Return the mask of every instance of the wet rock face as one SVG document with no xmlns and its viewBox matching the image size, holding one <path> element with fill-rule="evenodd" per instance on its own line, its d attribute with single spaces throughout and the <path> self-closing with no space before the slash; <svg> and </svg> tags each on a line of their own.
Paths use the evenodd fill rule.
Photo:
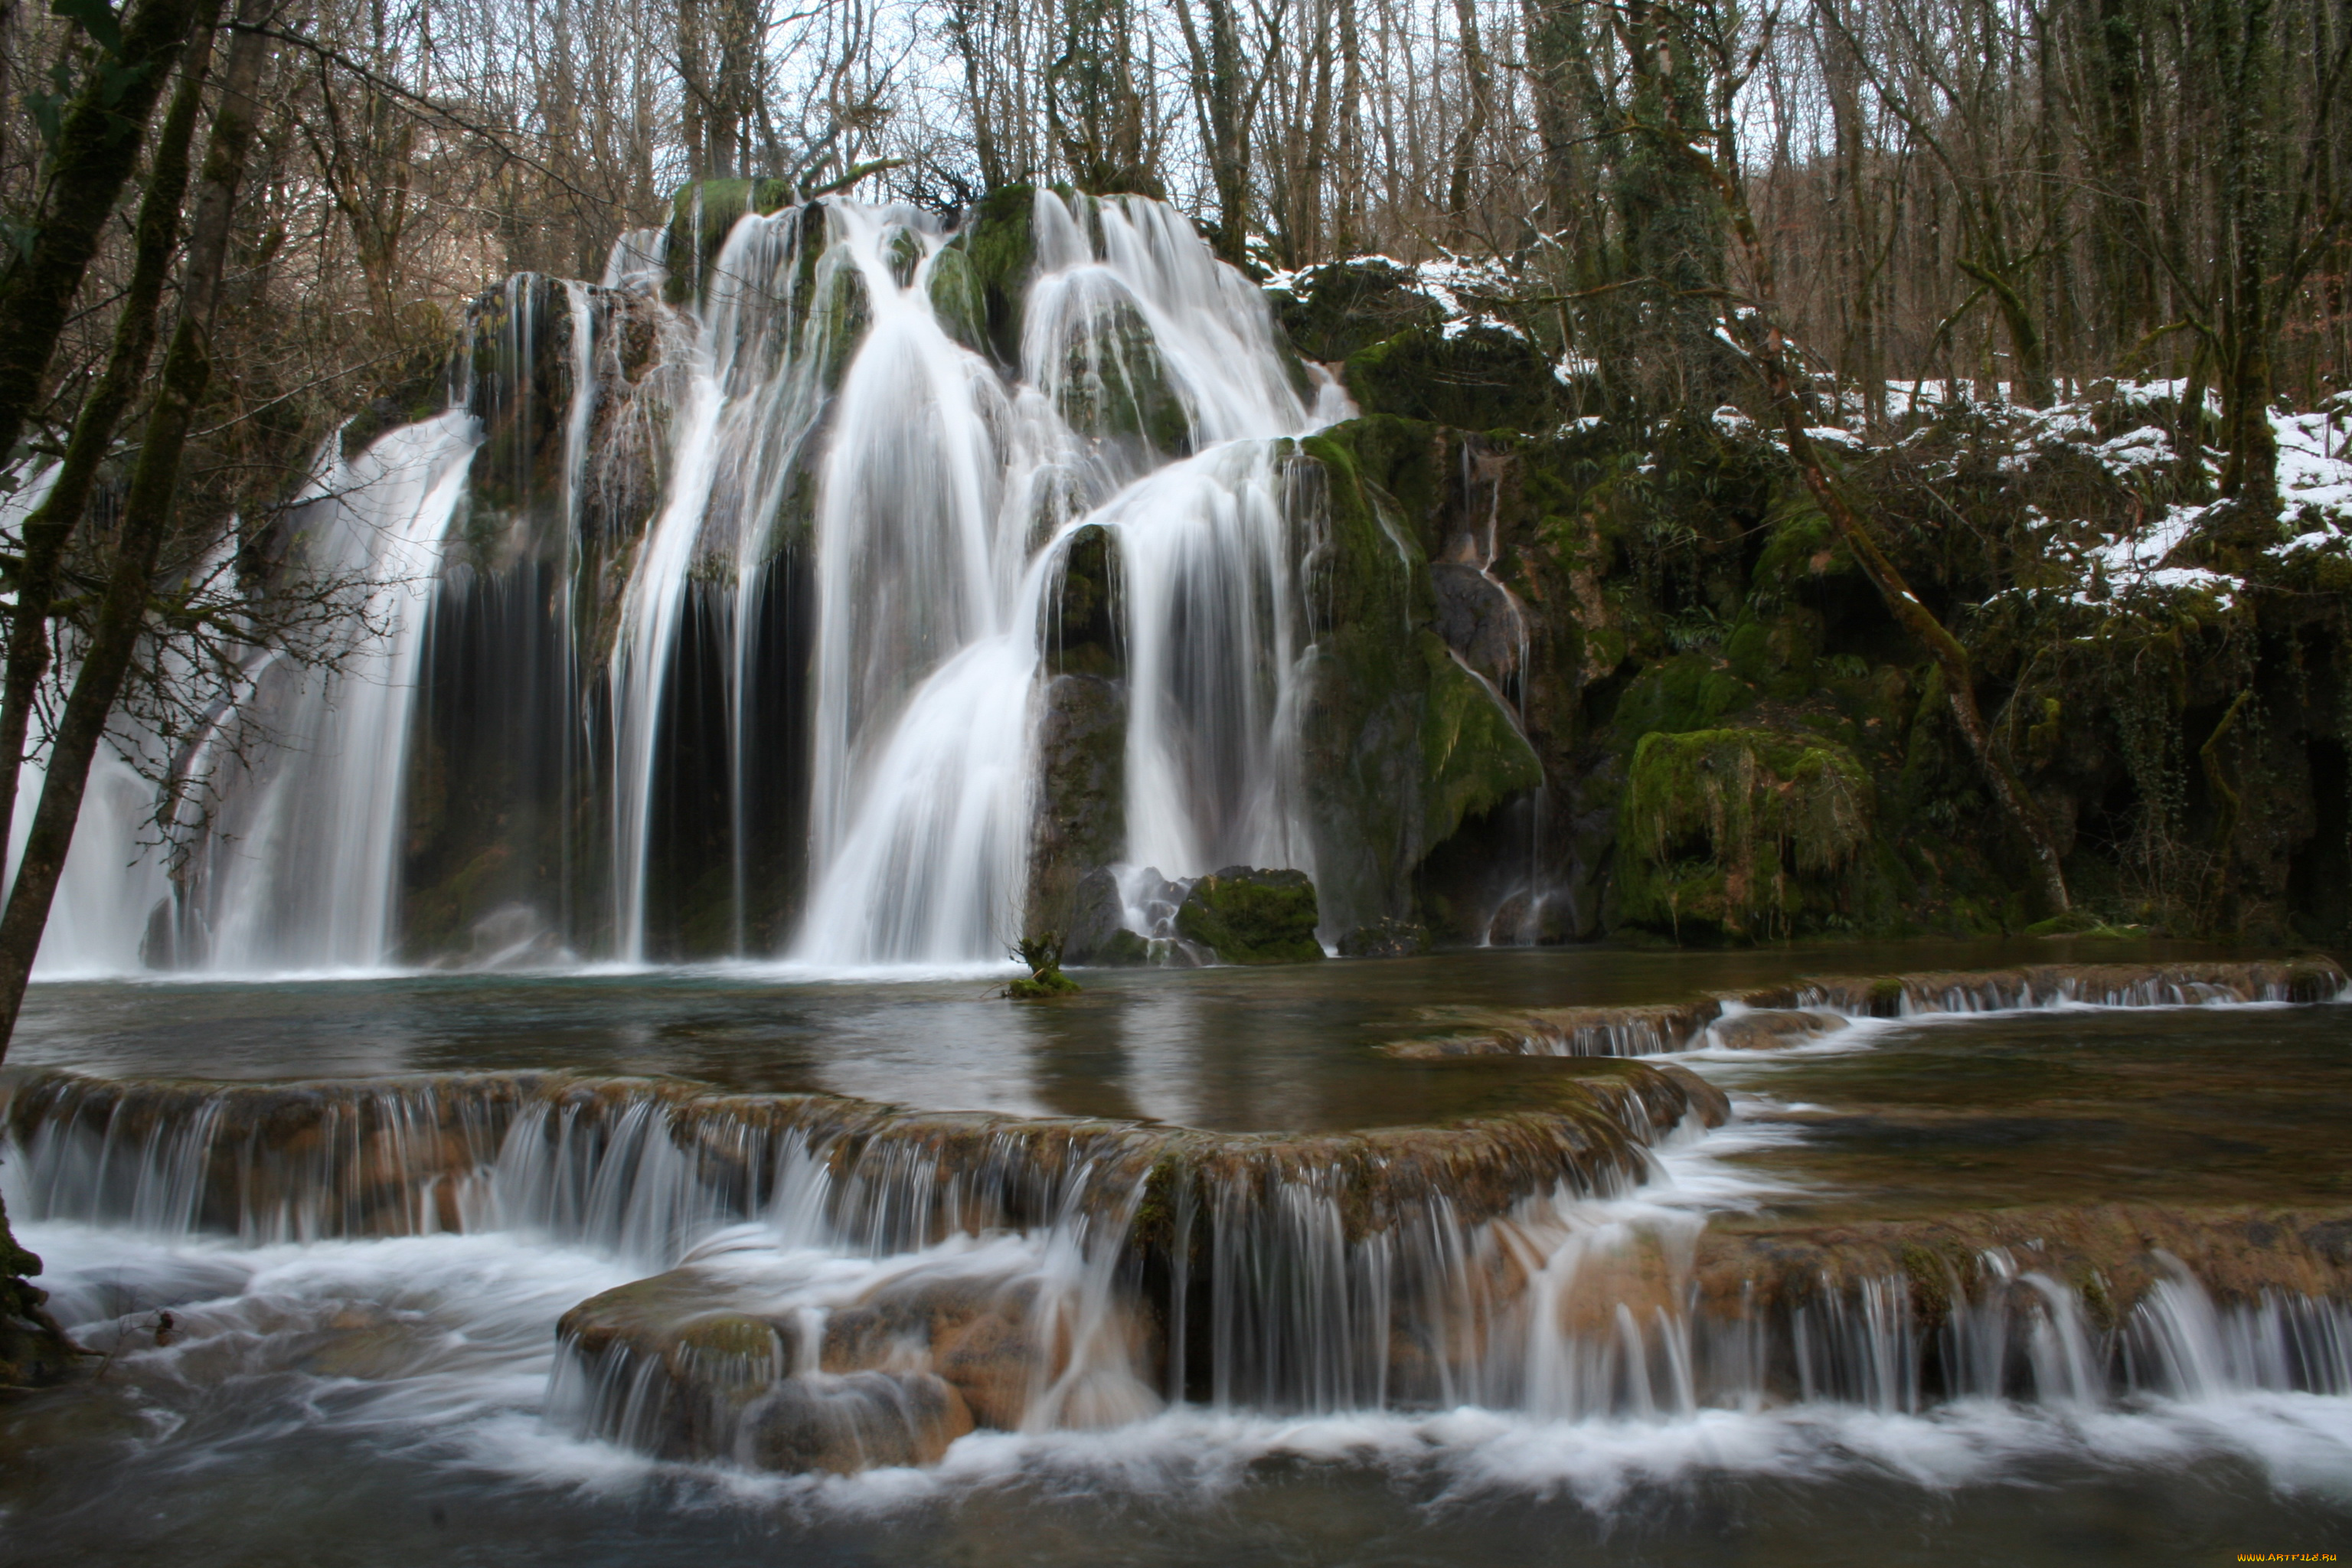
<svg viewBox="0 0 2352 1568">
<path fill-rule="evenodd" d="M 1095 879 L 1108 881 L 1104 868 L 1119 857 L 1127 842 L 1125 816 L 1127 696 L 1124 683 L 1096 675 L 1062 675 L 1048 682 L 1042 695 L 1036 814 L 1033 828 L 1027 932 L 1063 932 L 1065 959 L 1072 963 L 1093 963 L 1110 933 L 1101 931 L 1101 901 Z M 1116 887 L 1111 888 L 1111 928 L 1118 927 Z"/>
<path fill-rule="evenodd" d="M 1148 941 L 1125 926 L 1125 905 L 1117 880 L 1107 867 L 1098 866 L 1080 879 L 1071 896 L 1063 956 L 1067 963 L 1103 966 L 1137 966 L 1150 963 L 1152 955 Z"/>
<path fill-rule="evenodd" d="M 37 1387 L 61 1382 L 81 1370 L 89 1361 L 45 1310 L 47 1293 L 28 1281 L 42 1271 L 41 1259 L 16 1244 L 4 1206 L 0 1206 L 0 1385 L 19 1388 Z"/>
<path fill-rule="evenodd" d="M 766 1470 L 851 1472 L 880 1466 L 934 1464 L 953 1439 L 980 1426 L 1012 1431 L 1044 1415 L 1055 1425 L 1088 1426 L 1150 1414 L 1159 1401 L 1133 1374 L 1154 1364 L 1149 1314 L 1130 1293 L 1117 1294 L 1080 1320 L 1065 1283 L 1033 1274 L 993 1272 L 951 1262 L 889 1278 L 852 1299 L 820 1307 L 793 1303 L 723 1269 L 692 1265 L 608 1291 L 567 1311 L 557 1330 L 575 1384 L 566 1390 L 573 1419 L 598 1435 L 672 1458 L 729 1459 Z"/>
<path fill-rule="evenodd" d="M 1213 952 L 1220 962 L 1239 964 L 1265 964 L 1318 960 L 1325 955 L 1315 933 L 1318 919 L 1316 888 L 1305 873 L 1295 870 L 1267 870 L 1234 866 L 1198 878 L 1178 910 L 1175 923 L 1178 935 Z"/>
<path fill-rule="evenodd" d="M 1729 1111 L 1720 1093 L 1680 1068 L 1612 1062 L 1549 1086 L 1550 1108 L 1438 1126 L 1309 1136 L 1213 1134 L 1172 1129 L 1094 1127 L 1065 1169 L 1085 1183 L 1045 1208 L 1087 1218 L 1034 1254 L 946 1254 L 833 1300 L 802 1276 L 769 1278 L 724 1254 L 601 1293 L 561 1320 L 562 1409 L 583 1430 L 657 1453 L 796 1470 L 927 1462 L 964 1429 L 1115 1425 L 1150 1414 L 1171 1385 L 1203 1398 L 1221 1389 L 1271 1404 L 1330 1398 L 1330 1387 L 1299 1384 L 1291 1347 L 1349 1341 L 1349 1365 L 1403 1399 L 1438 1399 L 1452 1374 L 1505 1326 L 1525 1266 L 1511 1244 L 1522 1215 L 1539 1221 L 1554 1194 L 1614 1187 L 1642 1168 L 1642 1147 L 1691 1118 L 1718 1125 Z M 1336 1308 L 1300 1260 L 1326 1258 L 1382 1299 L 1378 1312 L 1354 1326 L 1328 1320 Z M 965 1118 L 959 1139 L 975 1152 L 1008 1160 L 1009 1119 Z M 931 1195 L 945 1164 L 877 1199 L 906 1205 Z M 1054 1261 L 1065 1246 L 1087 1252 L 1082 1270 Z M 853 1167 L 835 1177 L 842 1191 L 874 1181 Z M 1218 1322 L 1251 1324 L 1236 1341 L 1219 1338 Z"/>
</svg>

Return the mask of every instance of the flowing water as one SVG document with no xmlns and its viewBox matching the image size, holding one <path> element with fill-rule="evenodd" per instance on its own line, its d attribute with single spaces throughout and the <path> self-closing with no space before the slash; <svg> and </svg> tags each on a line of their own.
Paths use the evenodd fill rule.
<svg viewBox="0 0 2352 1568">
<path fill-rule="evenodd" d="M 234 973 L 352 973 L 422 960 L 468 964 L 782 954 L 831 968 L 992 961 L 1027 917 L 1048 648 L 1072 539 L 1099 530 L 1116 559 L 1118 642 L 1127 661 L 1125 858 L 1181 879 L 1237 862 L 1314 869 L 1296 756 L 1309 621 L 1301 574 L 1319 522 L 1286 442 L 1348 411 L 1336 385 L 1278 351 L 1264 299 L 1163 205 L 1039 194 L 1024 216 L 1019 321 L 998 348 L 964 234 L 919 212 L 837 201 L 745 218 L 691 268 L 686 304 L 664 304 L 658 243 L 629 236 L 601 286 L 520 276 L 477 302 L 447 412 L 357 446 L 334 442 L 289 524 L 311 568 L 367 584 L 353 658 L 331 675 L 257 667 L 236 730 L 253 759 L 219 769 L 215 808 L 176 830 L 184 873 L 167 882 L 135 805 L 93 792 L 91 854 L 141 869 L 95 921 L 78 877 L 42 957 L 45 973 L 123 973 L 144 963 Z"/>
<path fill-rule="evenodd" d="M 1415 1185 L 1401 1152 L 1338 1130 L 1512 1114 L 1567 1084 L 1632 1083 L 1642 1063 L 1552 1058 L 1417 1061 L 1375 1050 L 1501 1007 L 1642 1003 L 1888 961 L 1914 970 L 2017 957 L 2017 949 L 1724 954 L 1496 952 L 1400 963 L 1107 975 L 1072 1008 L 1007 1008 L 966 979 L 852 985 L 727 970 L 663 976 L 43 986 L 13 1079 L 7 1196 L 62 1316 L 112 1358 L 95 1393 L 21 1398 L 0 1415 L 8 1561 L 297 1561 L 331 1541 L 350 1562 L 570 1552 L 592 1561 L 1483 1563 L 1506 1560 L 2190 1562 L 2227 1550 L 2333 1550 L 2352 1513 L 2352 1313 L 2323 1298 L 2224 1288 L 2155 1236 L 2136 1306 L 2104 1321 L 2037 1236 L 1987 1246 L 1938 1321 L 1866 1261 L 1846 1288 L 1772 1304 L 1744 1244 L 1817 1246 L 1821 1229 L 2132 1193 L 2142 1205 L 2260 1204 L 2332 1247 L 2352 1204 L 2327 1149 L 2352 1087 L 2352 1010 L 2336 1004 L 2082 1007 L 1872 1021 L 1782 1050 L 1669 1052 L 1732 1089 L 1740 1114 L 1716 1132 L 1620 1108 L 1631 1157 L 1580 1155 L 1565 1185 L 1464 1144 L 1439 1186 Z M 863 1314 L 979 1295 L 1062 1347 L 1014 1383 L 1006 1411 L 922 1468 L 777 1478 L 683 1447 L 698 1378 L 800 1379 L 851 1405 L 876 1374 L 814 1371 Z M 754 1310 L 779 1336 L 751 1361 L 661 1361 L 558 1338 L 555 1321 L 591 1297 L 654 1274 L 697 1312 Z M 937 1116 L 832 1096 L 864 1091 L 1007 1117 Z M 1727 1255 L 1760 1282 L 1744 1298 L 1714 1283 Z M 1151 1184 L 1170 1158 L 1191 1162 L 1191 1186 Z M 757 1405 L 726 1428 L 757 1447 Z"/>
</svg>

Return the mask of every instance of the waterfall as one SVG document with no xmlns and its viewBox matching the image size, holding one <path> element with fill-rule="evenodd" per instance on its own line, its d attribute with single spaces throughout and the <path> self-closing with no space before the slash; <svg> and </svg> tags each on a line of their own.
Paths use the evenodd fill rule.
<svg viewBox="0 0 2352 1568">
<path fill-rule="evenodd" d="M 149 780 L 110 745 L 101 746 L 93 759 L 76 837 L 61 873 L 34 973 L 42 980 L 119 973 L 140 966 L 152 911 L 169 898 L 169 882 L 153 840 L 154 795 Z M 57 464 L 16 468 L 14 489 L 0 496 L 0 528 L 13 535 L 47 498 L 58 474 Z M 45 778 L 41 753 L 27 759 L 20 773 L 9 838 L 5 847 L 7 879 L 12 879 L 31 828 Z M 152 768 L 161 761 L 152 743 L 144 746 L 142 763 Z M 69 667 L 51 675 L 60 688 L 70 676 Z"/>
<path fill-rule="evenodd" d="M 2038 1240 L 1943 1260 L 1940 1279 L 1863 1247 L 1711 1240 L 1705 1143 L 1690 1144 L 1686 1105 L 1663 1079 L 1610 1099 L 1582 1133 L 1535 1146 L 1511 1123 L 1280 1139 L 1132 1124 L 921 1113 L 827 1096 L 726 1095 L 684 1084 L 521 1075 L 284 1086 L 128 1085 L 60 1075 L 0 1077 L 5 1203 L 19 1224 L 79 1223 L 162 1237 L 234 1236 L 243 1246 L 455 1233 L 598 1250 L 648 1274 L 618 1308 L 627 1335 L 596 1340 L 567 1319 L 583 1363 L 557 1374 L 583 1427 L 638 1440 L 627 1407 L 697 1392 L 690 1357 L 652 1353 L 646 1334 L 687 1333 L 712 1315 L 824 1340 L 831 1373 L 863 1334 L 889 1368 L 954 1354 L 923 1341 L 984 1300 L 1019 1321 L 1030 1349 L 988 1423 L 1015 1429 L 1113 1423 L 1186 1402 L 1237 1414 L 1486 1408 L 1553 1420 L 1606 1416 L 1660 1423 L 1714 1410 L 1839 1404 L 1898 1416 L 1958 1400 L 2019 1399 L 2074 1410 L 2155 1397 L 2202 1402 L 2252 1389 L 2352 1394 L 2352 1308 L 2313 1289 L 2316 1242 L 2249 1253 L 2228 1219 L 2207 1228 L 2226 1296 L 2161 1247 L 2144 1263 L 2135 1218 L 2103 1279 L 2067 1284 Z M 816 1363 L 782 1352 L 762 1382 Z"/>
<path fill-rule="evenodd" d="M 956 342 L 932 300 L 933 241 L 908 268 L 906 246 L 866 216 L 849 222 L 874 320 L 841 390 L 819 500 L 820 614 L 814 828 L 816 889 L 796 956 L 815 963 L 951 963 L 996 958 L 1022 920 L 1033 800 L 1034 693 L 1060 553 L 1081 528 L 1099 524 L 1118 542 L 1134 697 L 1129 718 L 1129 854 L 1184 876 L 1231 863 L 1303 865 L 1288 745 L 1301 642 L 1293 537 L 1275 443 L 1308 426 L 1308 413 L 1287 381 L 1262 300 L 1164 206 L 1133 198 L 1099 202 L 1038 192 L 1032 218 L 1038 260 L 1024 309 L 1019 383 L 1008 385 L 980 354 Z"/>
<path fill-rule="evenodd" d="M 598 285 L 520 275 L 476 303 L 462 407 L 330 450 L 291 510 L 302 568 L 361 589 L 357 647 L 337 670 L 257 666 L 252 699 L 202 742 L 224 795 L 188 847 L 189 874 L 149 961 L 275 973 L 381 968 L 401 958 L 483 965 L 585 955 L 636 963 L 709 952 L 780 953 L 822 967 L 992 963 L 1026 921 L 1052 628 L 1074 538 L 1108 539 L 1124 708 L 1126 859 L 1181 879 L 1235 863 L 1313 869 L 1297 739 L 1311 637 L 1302 577 L 1320 523 L 1286 442 L 1348 411 L 1335 385 L 1286 356 L 1262 295 L 1159 202 L 1036 193 L 1024 217 L 1026 259 L 1003 279 L 1019 315 L 992 323 L 965 237 L 926 213 L 836 200 L 740 219 L 694 277 L 685 307 L 661 302 L 660 236 L 625 236 Z M 175 897 L 152 856 L 131 855 L 143 786 L 129 770 L 100 780 L 44 972 L 135 968 L 152 909 Z"/>
<path fill-rule="evenodd" d="M 341 669 L 306 672 L 282 666 L 268 672 L 258 701 L 269 704 L 278 742 L 253 770 L 251 797 L 231 805 L 232 819 L 204 848 L 204 944 L 214 967 L 229 970 L 371 968 L 392 955 L 407 734 L 424 627 L 446 535 L 465 491 L 466 462 L 478 438 L 472 416 L 456 409 L 389 433 L 349 458 L 331 454 L 298 503 L 294 524 L 321 577 L 363 583 L 360 641 Z"/>
</svg>

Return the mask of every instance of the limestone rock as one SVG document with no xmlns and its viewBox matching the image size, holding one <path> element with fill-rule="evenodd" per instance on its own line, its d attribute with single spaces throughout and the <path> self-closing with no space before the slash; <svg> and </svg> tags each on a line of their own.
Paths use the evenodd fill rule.
<svg viewBox="0 0 2352 1568">
<path fill-rule="evenodd" d="M 1816 1011 L 1758 1008 L 1720 1016 L 1707 1031 L 1707 1043 L 1721 1048 L 1752 1050 L 1780 1049 L 1803 1044 L 1847 1027 L 1847 1020 L 1835 1014 Z"/>
<path fill-rule="evenodd" d="M 935 1374 L 864 1371 L 844 1374 L 802 1373 L 782 1379 L 746 1407 L 740 1418 L 734 1456 L 749 1468 L 795 1473 L 824 1470 L 845 1475 L 875 1468 L 936 1464 L 952 1440 L 973 1429 L 972 1415 L 954 1388 Z"/>
</svg>

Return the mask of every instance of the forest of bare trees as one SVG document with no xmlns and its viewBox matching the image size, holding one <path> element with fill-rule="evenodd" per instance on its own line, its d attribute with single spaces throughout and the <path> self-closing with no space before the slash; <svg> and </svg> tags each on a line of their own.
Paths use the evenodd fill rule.
<svg viewBox="0 0 2352 1568">
<path fill-rule="evenodd" d="M 1721 291 L 1745 289 L 1708 177 L 1675 148 L 1730 134 L 1796 338 L 1881 415 L 1887 380 L 1959 382 L 2038 405 L 2067 384 L 2114 374 L 2189 376 L 2223 398 L 2242 463 L 2263 464 L 2249 410 L 2274 391 L 2313 400 L 2347 375 L 2345 188 L 2352 156 L 2343 100 L 2352 11 L 2326 0 L 1792 0 L 1771 8 L 1625 0 L 433 0 L 302 3 L 270 11 L 251 174 L 237 214 L 226 319 L 248 457 L 445 333 L 458 301 L 519 268 L 594 277 L 622 230 L 657 222 L 688 178 L 753 174 L 813 191 L 861 174 L 860 194 L 953 208 L 1002 184 L 1037 180 L 1163 194 L 1193 214 L 1229 259 L 1284 269 L 1360 253 L 1497 258 L 1585 359 L 1627 364 L 1714 321 Z M 101 0 L 43 11 L 20 0 L 0 14 L 0 201 L 16 233 L 39 222 L 47 128 L 90 59 Z M 60 433 L 100 358 L 131 251 L 128 206 L 102 244 L 34 426 Z M 1704 348 L 1676 357 L 1672 376 L 1706 375 Z"/>
</svg>

